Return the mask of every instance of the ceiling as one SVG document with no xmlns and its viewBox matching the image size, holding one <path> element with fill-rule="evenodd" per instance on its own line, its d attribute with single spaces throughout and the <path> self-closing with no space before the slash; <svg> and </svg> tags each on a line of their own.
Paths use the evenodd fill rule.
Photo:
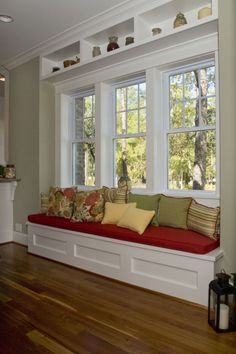
<svg viewBox="0 0 236 354">
<path fill-rule="evenodd" d="M 0 0 L 0 14 L 9 15 L 14 18 L 14 22 L 10 23 L 4 23 L 0 22 L 0 65 L 5 65 L 16 57 L 30 50 L 49 39 L 90 18 L 123 3 L 129 2 L 131 0 L 42 0 Z"/>
</svg>

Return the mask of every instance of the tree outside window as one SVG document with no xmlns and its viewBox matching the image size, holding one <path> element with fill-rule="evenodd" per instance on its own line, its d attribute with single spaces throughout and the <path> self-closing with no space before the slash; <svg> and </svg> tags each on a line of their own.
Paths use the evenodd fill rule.
<svg viewBox="0 0 236 354">
<path fill-rule="evenodd" d="M 169 76 L 169 128 L 167 133 L 168 145 L 168 188 L 178 190 L 202 190 L 215 191 L 216 187 L 216 103 L 215 66 L 211 65 L 180 73 Z"/>
<path fill-rule="evenodd" d="M 123 86 L 115 89 L 116 101 L 116 123 L 114 143 L 115 149 L 115 185 L 120 177 L 129 177 L 132 183 L 132 187 L 137 188 L 146 188 L 146 82 L 138 82 L 127 86 Z"/>
<path fill-rule="evenodd" d="M 74 127 L 73 131 L 74 135 L 74 138 L 72 142 L 73 176 L 73 185 L 95 186 L 95 94 L 90 94 L 75 98 L 75 102 Z"/>
</svg>

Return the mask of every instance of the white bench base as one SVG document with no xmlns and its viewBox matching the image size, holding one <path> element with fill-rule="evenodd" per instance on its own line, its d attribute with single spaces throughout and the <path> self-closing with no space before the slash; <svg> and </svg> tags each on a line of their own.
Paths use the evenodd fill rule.
<svg viewBox="0 0 236 354">
<path fill-rule="evenodd" d="M 208 286 L 210 281 L 214 279 L 216 273 L 220 271 L 221 262 L 223 255 L 223 251 L 218 248 L 205 255 L 196 254 L 124 241 L 56 228 L 32 223 L 28 223 L 28 251 L 31 253 L 99 274 L 104 276 L 162 293 L 186 300 L 206 306 L 208 302 Z"/>
</svg>

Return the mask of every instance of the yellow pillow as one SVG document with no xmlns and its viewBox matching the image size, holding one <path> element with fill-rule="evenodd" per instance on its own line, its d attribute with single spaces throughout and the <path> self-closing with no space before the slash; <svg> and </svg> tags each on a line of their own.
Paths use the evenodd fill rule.
<svg viewBox="0 0 236 354">
<path fill-rule="evenodd" d="M 146 228 L 148 226 L 152 219 L 155 214 L 155 210 L 150 210 L 152 211 L 135 208 L 129 208 L 122 216 L 118 222 L 117 225 L 118 226 L 130 229 L 130 230 L 135 231 L 142 235 Z"/>
<path fill-rule="evenodd" d="M 103 219 L 101 223 L 102 224 L 117 224 L 117 223 L 122 216 L 128 209 L 137 207 L 136 206 L 136 203 L 132 203 L 124 204 L 107 202 L 105 204 L 105 211 Z"/>
</svg>

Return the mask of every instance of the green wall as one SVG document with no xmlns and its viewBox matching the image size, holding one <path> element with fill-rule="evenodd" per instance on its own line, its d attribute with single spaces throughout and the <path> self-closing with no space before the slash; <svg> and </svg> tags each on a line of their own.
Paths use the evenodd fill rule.
<svg viewBox="0 0 236 354">
<path fill-rule="evenodd" d="M 39 95 L 40 99 L 39 104 L 39 188 L 40 192 L 47 193 L 50 186 L 54 185 L 55 175 L 55 116 L 54 101 L 55 97 L 54 92 L 54 86 L 48 82 L 42 81 L 40 83 L 40 90 Z"/>
<path fill-rule="evenodd" d="M 16 165 L 17 177 L 22 180 L 18 183 L 15 195 L 14 206 L 14 225 L 19 222 L 23 227 L 22 233 L 26 232 L 25 222 L 26 224 L 28 214 L 38 212 L 40 205 L 40 192 L 45 190 L 53 183 L 54 175 L 54 165 L 53 161 L 54 147 L 54 92 L 53 88 L 50 84 L 39 81 L 39 59 L 36 58 L 10 71 L 10 162 Z"/>
<path fill-rule="evenodd" d="M 236 0 L 219 0 L 219 48 L 220 88 L 220 127 L 221 161 L 221 245 L 225 253 L 223 266 L 227 272 L 236 272 L 236 181 L 236 129 L 235 106 L 236 59 Z"/>
</svg>

